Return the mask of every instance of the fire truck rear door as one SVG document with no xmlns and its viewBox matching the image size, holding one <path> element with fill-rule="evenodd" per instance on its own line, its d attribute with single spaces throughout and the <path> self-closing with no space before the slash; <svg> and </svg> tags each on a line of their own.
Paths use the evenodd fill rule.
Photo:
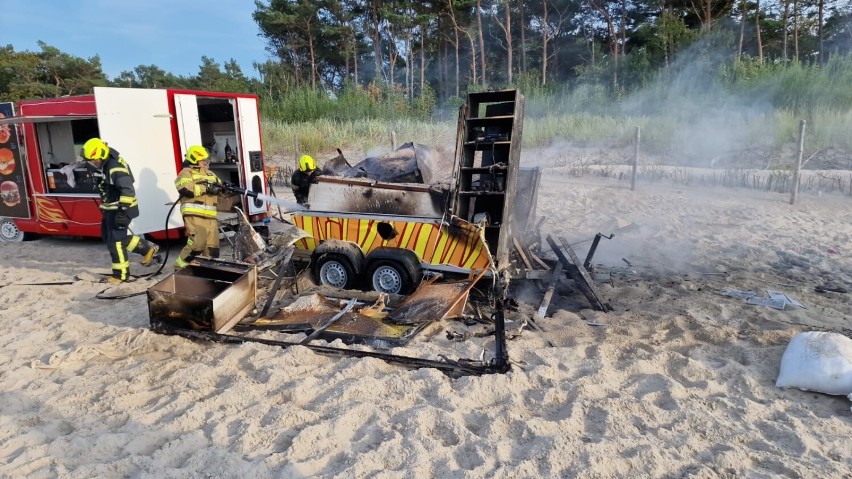
<svg viewBox="0 0 852 479">
<path fill-rule="evenodd" d="M 239 152 L 245 183 L 245 188 L 250 189 L 263 194 L 267 194 L 261 154 L 261 137 L 258 107 L 256 98 L 237 98 L 241 144 L 242 147 Z M 267 202 L 251 198 L 247 198 L 249 214 L 266 213 L 267 209 Z"/>
<path fill-rule="evenodd" d="M 180 152 L 185 152 L 189 146 L 202 144 L 200 123 L 196 95 L 182 94 L 174 94 L 176 114 L 176 120 L 180 143 Z"/>
<path fill-rule="evenodd" d="M 95 87 L 94 89 L 99 130 L 102 139 L 118 151 L 129 164 L 135 178 L 136 195 L 139 202 L 140 216 L 134 219 L 130 226 L 135 234 L 163 231 L 171 202 L 177 201 L 178 196 L 174 183 L 177 173 L 171 118 L 166 90 Z M 183 225 L 179 212 L 176 208 L 169 219 L 170 227 L 179 227 Z"/>
</svg>

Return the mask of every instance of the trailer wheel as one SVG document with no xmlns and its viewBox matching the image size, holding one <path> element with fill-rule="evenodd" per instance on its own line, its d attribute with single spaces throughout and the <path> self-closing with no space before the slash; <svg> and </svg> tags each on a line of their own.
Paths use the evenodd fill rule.
<svg viewBox="0 0 852 479">
<path fill-rule="evenodd" d="M 369 276 L 371 280 L 372 289 L 378 292 L 390 294 L 406 294 L 412 291 L 415 287 L 415 283 L 409 271 L 399 263 L 392 260 L 382 259 L 374 261 L 370 266 L 369 271 Z"/>
<path fill-rule="evenodd" d="M 25 233 L 18 228 L 14 220 L 7 218 L 2 218 L 0 221 L 0 241 L 7 242 L 20 242 L 24 240 Z"/>
<path fill-rule="evenodd" d="M 354 270 L 349 260 L 345 255 L 334 253 L 324 253 L 318 257 L 314 264 L 314 271 L 318 284 L 331 286 L 336 288 L 345 289 L 351 288 L 355 278 Z"/>
</svg>

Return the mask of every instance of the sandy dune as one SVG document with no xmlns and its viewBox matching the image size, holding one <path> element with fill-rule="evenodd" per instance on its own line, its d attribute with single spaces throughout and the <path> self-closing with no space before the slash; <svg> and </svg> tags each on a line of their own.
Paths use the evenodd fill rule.
<svg viewBox="0 0 852 479">
<path fill-rule="evenodd" d="M 850 332 L 852 293 L 815 292 L 817 286 L 852 289 L 852 197 L 805 194 L 791 207 L 787 195 L 726 188 L 676 188 L 666 184 L 641 184 L 634 193 L 624 181 L 571 177 L 565 167 L 547 167 L 538 212 L 549 217 L 543 229 L 575 243 L 582 258 L 594 233 L 616 234 L 601 243 L 594 261 L 610 269 L 612 281 L 599 283 L 600 292 L 615 311 L 595 313 L 569 280 L 561 281 L 546 319 L 540 323 L 554 347 L 538 332 L 529 329 L 508 343 L 513 369 L 504 375 L 451 379 L 433 370 L 407 370 L 373 359 L 336 359 L 317 355 L 307 349 L 206 343 L 150 333 L 145 296 L 116 301 L 93 299 L 105 287 L 80 280 L 68 285 L 23 286 L 16 283 L 67 281 L 82 269 L 102 269 L 109 263 L 106 248 L 98 241 L 50 238 L 0 245 L 0 309 L 5 327 L 0 338 L 0 476 L 37 478 L 358 477 L 852 477 L 852 414 L 846 397 L 774 388 L 780 358 L 790 338 L 800 330 L 823 329 Z M 807 307 L 780 311 L 718 294 L 724 288 L 756 291 L 781 290 Z M 442 333 L 416 340 L 400 352 L 434 355 L 450 342 Z M 542 292 L 533 284 L 516 287 L 522 315 L 538 307 Z M 473 356 L 488 342 L 457 345 Z M 110 292 L 144 291 L 146 283 L 135 283 Z"/>
</svg>

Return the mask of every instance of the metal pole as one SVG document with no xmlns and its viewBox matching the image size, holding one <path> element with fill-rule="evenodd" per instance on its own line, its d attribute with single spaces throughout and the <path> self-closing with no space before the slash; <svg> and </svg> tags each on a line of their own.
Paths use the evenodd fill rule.
<svg viewBox="0 0 852 479">
<path fill-rule="evenodd" d="M 806 120 L 800 120 L 799 136 L 797 158 L 793 178 L 793 182 L 790 202 L 791 206 L 796 204 L 800 180 L 800 173 L 802 166 L 803 149 Z"/>
<path fill-rule="evenodd" d="M 631 191 L 635 191 L 639 157 L 640 133 L 640 127 L 637 126 L 635 132 L 633 164 L 631 183 Z"/>
</svg>

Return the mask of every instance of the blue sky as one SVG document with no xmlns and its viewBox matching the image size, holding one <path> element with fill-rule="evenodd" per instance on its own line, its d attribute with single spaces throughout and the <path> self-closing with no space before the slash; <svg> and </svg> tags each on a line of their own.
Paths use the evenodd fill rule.
<svg viewBox="0 0 852 479">
<path fill-rule="evenodd" d="M 252 15 L 255 9 L 254 0 L 0 0 L 0 45 L 10 44 L 18 51 L 40 51 L 37 42 L 41 40 L 65 53 L 84 58 L 100 55 L 104 72 L 112 79 L 123 70 L 131 70 L 139 65 L 156 65 L 166 71 L 178 75 L 196 75 L 203 56 L 208 56 L 221 65 L 233 57 L 247 76 L 256 76 L 252 61 L 264 62 L 269 56 Z"/>
</svg>

